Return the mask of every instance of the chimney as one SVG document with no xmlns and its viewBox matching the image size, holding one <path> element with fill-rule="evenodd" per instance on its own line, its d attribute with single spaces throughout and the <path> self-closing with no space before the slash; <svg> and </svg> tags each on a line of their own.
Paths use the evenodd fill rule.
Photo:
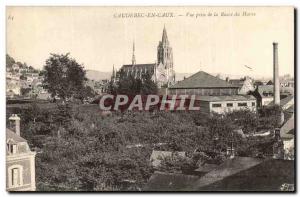
<svg viewBox="0 0 300 197">
<path fill-rule="evenodd" d="M 20 118 L 17 114 L 13 114 L 11 115 L 13 116 L 9 117 L 9 121 L 10 127 L 19 137 L 20 135 Z"/>
<path fill-rule="evenodd" d="M 280 89 L 279 78 L 279 74 L 278 57 L 278 43 L 273 42 L 273 76 L 274 86 L 273 84 L 274 92 L 274 104 L 276 105 L 280 105 Z"/>
</svg>

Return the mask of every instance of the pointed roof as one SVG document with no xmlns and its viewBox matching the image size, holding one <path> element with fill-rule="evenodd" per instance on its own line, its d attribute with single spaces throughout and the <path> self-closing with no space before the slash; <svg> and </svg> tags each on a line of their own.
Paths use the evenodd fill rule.
<svg viewBox="0 0 300 197">
<path fill-rule="evenodd" d="M 167 31 L 166 30 L 165 26 L 164 26 L 162 38 L 162 43 L 168 43 Z"/>
<path fill-rule="evenodd" d="M 224 80 L 221 79 L 217 77 L 211 75 L 203 71 L 200 71 L 182 81 L 181 81 L 170 87 L 170 89 L 178 89 L 183 88 L 181 89 L 198 88 L 237 88 L 239 87 L 231 84 L 230 84 Z"/>
</svg>

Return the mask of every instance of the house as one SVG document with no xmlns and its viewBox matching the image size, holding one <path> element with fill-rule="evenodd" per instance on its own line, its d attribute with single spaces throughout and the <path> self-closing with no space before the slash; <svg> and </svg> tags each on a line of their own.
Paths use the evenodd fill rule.
<svg viewBox="0 0 300 197">
<path fill-rule="evenodd" d="M 290 191 L 294 191 L 294 161 L 271 159 L 263 159 L 248 157 L 236 157 L 232 159 L 228 159 L 218 166 L 209 171 L 205 174 L 199 177 L 199 176 L 172 173 L 156 172 L 151 176 L 143 191 L 280 191 L 285 190 Z"/>
<path fill-rule="evenodd" d="M 254 96 L 256 97 L 259 108 L 260 107 L 268 105 L 273 101 L 274 93 L 274 86 L 272 85 L 261 85 L 260 87 L 259 85 L 253 93 Z M 282 99 L 292 95 L 294 95 L 294 88 L 290 87 L 280 87 L 280 99 Z"/>
<path fill-rule="evenodd" d="M 295 144 L 294 139 L 294 128 L 295 124 L 294 115 L 292 115 L 292 116 L 280 129 L 280 135 L 281 139 L 283 142 L 284 155 L 284 159 L 289 160 L 293 160 L 294 158 L 294 148 Z"/>
<path fill-rule="evenodd" d="M 294 161 L 271 159 L 262 159 L 243 157 L 237 157 L 231 160 L 228 160 L 217 169 L 210 172 L 205 175 L 195 182 L 188 188 L 184 188 L 181 190 L 192 191 L 260 191 L 294 191 L 295 178 L 294 169 Z"/>
<path fill-rule="evenodd" d="M 203 71 L 200 71 L 183 80 L 178 82 L 174 85 L 168 88 L 168 94 L 175 95 L 188 95 L 209 96 L 214 96 L 233 95 L 237 95 L 240 87 L 236 85 L 233 85 L 224 80 L 209 74 Z"/>
<path fill-rule="evenodd" d="M 9 97 L 13 97 L 21 94 L 21 88 L 20 79 L 20 75 L 17 73 L 11 72 L 7 72 L 6 75 L 6 96 Z"/>
<path fill-rule="evenodd" d="M 235 86 L 239 86 L 238 94 L 247 95 L 250 91 L 254 91 L 255 90 L 254 83 L 253 79 L 252 79 L 249 77 L 243 77 L 245 78 L 237 79 L 232 79 L 228 81 L 231 84 Z"/>
<path fill-rule="evenodd" d="M 15 80 L 7 80 L 6 83 L 6 93 L 7 97 L 12 97 L 16 96 L 21 95 L 21 93 L 20 82 Z"/>
<path fill-rule="evenodd" d="M 163 151 L 159 151 L 153 150 L 151 155 L 150 158 L 151 163 L 154 168 L 156 168 L 160 166 L 161 165 L 161 161 L 166 158 L 169 157 L 186 157 L 186 156 L 185 152 L 179 152 Z"/>
<path fill-rule="evenodd" d="M 242 110 L 249 110 L 255 112 L 256 112 L 256 108 L 257 106 L 255 97 L 251 95 L 231 95 L 227 96 L 202 96 L 196 97 L 196 101 L 199 101 L 200 108 L 200 112 L 201 111 L 208 114 L 215 113 L 222 114 L 235 111 Z"/>
<path fill-rule="evenodd" d="M 280 105 L 283 110 L 287 110 L 288 109 L 292 106 L 294 105 L 294 95 L 290 95 L 280 100 Z M 272 101 L 268 104 L 269 106 L 274 105 L 274 102 Z"/>
<path fill-rule="evenodd" d="M 9 118 L 10 124 L 10 128 L 6 128 L 6 191 L 35 191 L 36 188 L 35 183 L 35 157 L 36 153 L 31 151 L 28 144 L 26 140 L 20 136 L 20 118 L 14 114 Z"/>
<path fill-rule="evenodd" d="M 172 173 L 158 172 L 154 172 L 151 176 L 148 182 L 144 188 L 143 187 L 143 191 L 184 191 L 183 189 L 191 185 L 199 179 L 199 177 L 197 176 L 181 174 Z"/>
</svg>

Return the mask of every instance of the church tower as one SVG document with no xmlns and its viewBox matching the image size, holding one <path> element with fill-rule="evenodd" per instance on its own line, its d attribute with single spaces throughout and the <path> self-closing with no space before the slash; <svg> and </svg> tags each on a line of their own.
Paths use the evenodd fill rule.
<svg viewBox="0 0 300 197">
<path fill-rule="evenodd" d="M 167 69 L 167 66 L 172 68 L 173 66 L 173 57 L 172 48 L 170 47 L 167 35 L 167 32 L 165 26 L 164 27 L 163 32 L 162 39 L 159 43 L 158 47 L 157 56 L 157 63 L 159 64 L 161 63 L 165 65 Z"/>
<path fill-rule="evenodd" d="M 158 67 L 161 63 L 163 65 L 165 70 L 166 70 L 168 84 L 172 84 L 175 83 L 175 74 L 173 68 L 173 56 L 172 47 L 171 47 L 168 39 L 167 32 L 165 26 L 164 27 L 162 36 L 162 40 L 159 43 L 157 50 L 157 63 Z"/>
</svg>

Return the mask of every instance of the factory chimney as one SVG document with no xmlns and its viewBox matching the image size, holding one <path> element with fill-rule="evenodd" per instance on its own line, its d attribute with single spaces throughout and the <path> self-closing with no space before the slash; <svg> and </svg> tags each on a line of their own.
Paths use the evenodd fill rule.
<svg viewBox="0 0 300 197">
<path fill-rule="evenodd" d="M 280 91 L 279 76 L 278 59 L 278 43 L 274 42 L 273 45 L 273 71 L 274 91 L 274 104 L 276 105 L 280 105 Z"/>
</svg>

